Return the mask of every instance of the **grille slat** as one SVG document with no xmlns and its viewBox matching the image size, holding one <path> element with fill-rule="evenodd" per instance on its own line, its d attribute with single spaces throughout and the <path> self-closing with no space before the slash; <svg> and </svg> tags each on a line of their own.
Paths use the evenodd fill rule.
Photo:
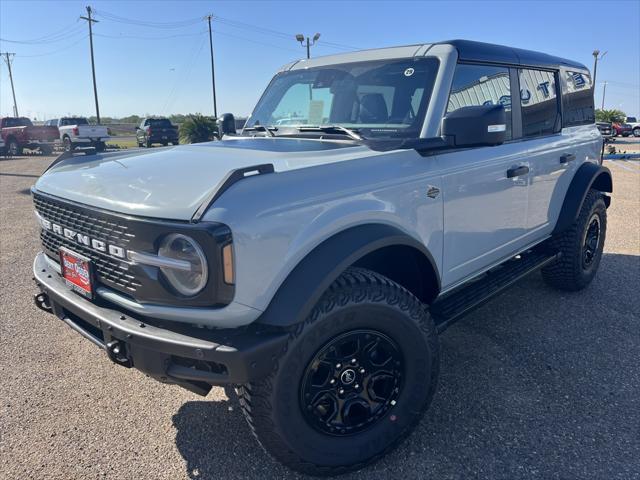
<svg viewBox="0 0 640 480">
<path fill-rule="evenodd" d="M 46 197 L 34 193 L 34 203 L 37 211 L 40 216 L 58 225 L 71 229 L 76 232 L 110 244 L 125 247 L 135 238 L 135 234 L 129 230 L 129 226 L 117 219 L 105 218 L 105 214 L 93 212 L 56 202 Z M 142 284 L 138 278 L 130 273 L 128 264 L 60 236 L 48 230 L 43 229 L 41 233 L 41 240 L 46 253 L 59 263 L 59 247 L 64 246 L 91 259 L 95 267 L 98 282 L 129 293 L 135 292 Z"/>
</svg>

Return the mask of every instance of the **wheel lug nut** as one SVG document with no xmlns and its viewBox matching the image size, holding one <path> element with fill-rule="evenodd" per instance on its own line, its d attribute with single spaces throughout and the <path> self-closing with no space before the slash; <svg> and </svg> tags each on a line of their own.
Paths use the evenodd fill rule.
<svg viewBox="0 0 640 480">
<path fill-rule="evenodd" d="M 341 363 L 337 363 L 335 367 L 336 369 L 340 369 L 342 366 L 342 364 Z"/>
<path fill-rule="evenodd" d="M 332 385 L 336 383 L 336 381 L 333 377 L 330 381 L 330 385 L 331 383 Z"/>
<path fill-rule="evenodd" d="M 357 361 L 354 357 L 351 361 L 352 364 L 355 364 Z"/>
<path fill-rule="evenodd" d="M 355 389 L 358 389 L 359 388 L 359 384 L 356 383 L 354 386 Z"/>
<path fill-rule="evenodd" d="M 397 405 L 396 404 L 396 401 L 395 400 L 391 400 L 390 404 L 393 406 Z"/>
<path fill-rule="evenodd" d="M 363 368 L 362 367 L 359 371 L 359 373 L 363 374 L 365 373 L 365 369 Z"/>
<path fill-rule="evenodd" d="M 338 392 L 340 395 L 344 394 L 344 389 L 342 388 L 341 387 L 338 391 Z"/>
</svg>

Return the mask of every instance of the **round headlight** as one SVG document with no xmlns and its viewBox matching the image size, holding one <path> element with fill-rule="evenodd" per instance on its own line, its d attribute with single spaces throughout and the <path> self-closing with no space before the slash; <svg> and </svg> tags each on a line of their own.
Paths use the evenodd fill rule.
<svg viewBox="0 0 640 480">
<path fill-rule="evenodd" d="M 208 276 L 208 271 L 206 258 L 202 250 L 196 241 L 187 236 L 180 234 L 171 234 L 163 239 L 158 252 L 159 256 L 178 260 L 175 267 L 162 267 L 161 269 L 170 284 L 181 294 L 187 296 L 193 296 L 200 292 L 206 285 Z"/>
</svg>

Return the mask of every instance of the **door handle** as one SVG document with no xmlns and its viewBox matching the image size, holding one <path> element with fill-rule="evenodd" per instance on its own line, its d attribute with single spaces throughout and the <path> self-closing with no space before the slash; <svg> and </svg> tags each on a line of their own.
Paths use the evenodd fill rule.
<svg viewBox="0 0 640 480">
<path fill-rule="evenodd" d="M 507 170 L 507 178 L 512 178 L 520 176 L 527 174 L 530 170 L 528 166 L 524 165 L 516 167 Z"/>
<path fill-rule="evenodd" d="M 576 156 L 573 154 L 568 153 L 570 154 L 563 154 L 560 158 L 560 163 L 563 164 L 567 163 L 576 159 Z"/>
</svg>

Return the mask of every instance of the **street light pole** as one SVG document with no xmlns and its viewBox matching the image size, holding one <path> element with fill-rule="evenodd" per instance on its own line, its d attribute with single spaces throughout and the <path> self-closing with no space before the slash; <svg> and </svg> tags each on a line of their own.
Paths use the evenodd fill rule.
<svg viewBox="0 0 640 480">
<path fill-rule="evenodd" d="M 211 20 L 214 16 L 210 14 L 205 17 L 208 21 L 208 28 L 210 44 L 211 69 L 213 101 L 214 118 L 217 118 L 217 109 L 216 96 L 215 81 L 214 60 L 212 38 Z"/>
<path fill-rule="evenodd" d="M 601 109 L 604 110 L 605 100 L 606 91 L 607 81 L 603 82 L 603 93 Z"/>
<path fill-rule="evenodd" d="M 606 51 L 600 55 L 600 50 L 595 49 L 592 53 L 592 54 L 594 58 L 593 77 L 593 85 L 595 86 L 596 79 L 597 67 L 598 61 L 602 59 L 608 52 L 609 51 Z"/>
<path fill-rule="evenodd" d="M 305 44 L 305 39 L 306 41 L 306 47 L 307 59 L 310 59 L 310 47 L 314 45 L 320 37 L 320 33 L 316 33 L 313 37 L 313 39 L 306 37 L 302 34 L 297 34 L 295 38 L 304 48 Z"/>
</svg>

